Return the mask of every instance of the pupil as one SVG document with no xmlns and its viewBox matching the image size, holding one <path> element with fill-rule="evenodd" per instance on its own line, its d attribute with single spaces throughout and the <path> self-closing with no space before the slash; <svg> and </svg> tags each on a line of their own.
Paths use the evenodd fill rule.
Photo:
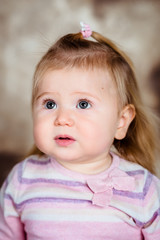
<svg viewBox="0 0 160 240">
<path fill-rule="evenodd" d="M 87 108 L 88 104 L 86 101 L 82 101 L 84 102 L 80 102 L 80 107 L 84 109 Z"/>
<path fill-rule="evenodd" d="M 56 104 L 52 101 L 48 101 L 46 105 L 47 108 L 49 109 L 53 109 L 55 105 Z"/>
</svg>

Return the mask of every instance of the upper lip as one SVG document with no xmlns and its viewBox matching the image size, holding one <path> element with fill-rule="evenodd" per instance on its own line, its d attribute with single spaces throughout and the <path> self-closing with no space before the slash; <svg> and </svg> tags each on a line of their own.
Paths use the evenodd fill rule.
<svg viewBox="0 0 160 240">
<path fill-rule="evenodd" d="M 66 135 L 58 135 L 54 138 L 55 140 L 60 139 L 65 139 L 74 140 L 75 142 L 75 139 L 71 136 L 64 134 Z"/>
</svg>

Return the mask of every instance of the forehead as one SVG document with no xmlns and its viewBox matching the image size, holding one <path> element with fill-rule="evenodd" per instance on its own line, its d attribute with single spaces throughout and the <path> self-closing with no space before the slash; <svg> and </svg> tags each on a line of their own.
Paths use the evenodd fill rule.
<svg viewBox="0 0 160 240">
<path fill-rule="evenodd" d="M 38 90 L 41 91 L 45 91 L 48 87 L 51 91 L 57 88 L 62 89 L 69 90 L 73 89 L 82 90 L 89 89 L 90 91 L 95 90 L 115 89 L 115 85 L 107 69 L 105 70 L 97 68 L 91 69 L 85 69 L 77 68 L 73 67 L 73 68 L 66 69 L 52 70 L 48 70 L 44 75 L 39 84 Z"/>
</svg>

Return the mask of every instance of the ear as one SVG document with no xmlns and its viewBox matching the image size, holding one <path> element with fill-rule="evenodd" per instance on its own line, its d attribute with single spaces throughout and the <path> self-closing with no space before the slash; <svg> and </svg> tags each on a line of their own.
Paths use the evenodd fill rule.
<svg viewBox="0 0 160 240">
<path fill-rule="evenodd" d="M 130 105 L 127 105 L 121 110 L 118 123 L 117 130 L 115 136 L 116 139 L 120 140 L 124 138 L 125 137 L 130 124 L 134 118 L 135 116 L 135 108 L 132 104 L 128 104 Z"/>
</svg>

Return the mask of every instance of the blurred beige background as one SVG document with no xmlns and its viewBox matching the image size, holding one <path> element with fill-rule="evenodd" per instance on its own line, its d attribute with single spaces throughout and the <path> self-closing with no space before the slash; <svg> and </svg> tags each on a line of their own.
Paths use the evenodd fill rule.
<svg viewBox="0 0 160 240">
<path fill-rule="evenodd" d="M 31 114 L 30 105 L 32 78 L 35 66 L 42 55 L 55 40 L 66 33 L 73 32 L 78 32 L 80 29 L 79 22 L 83 20 L 84 22 L 89 23 L 92 29 L 99 32 L 118 43 L 121 48 L 128 53 L 133 61 L 138 79 L 142 92 L 146 104 L 150 106 L 160 115 L 160 15 L 160 1 L 156 0 L 57 0 L 0 0 L 0 160 L 1 178 L 12 165 L 29 151 L 33 144 Z"/>
</svg>

